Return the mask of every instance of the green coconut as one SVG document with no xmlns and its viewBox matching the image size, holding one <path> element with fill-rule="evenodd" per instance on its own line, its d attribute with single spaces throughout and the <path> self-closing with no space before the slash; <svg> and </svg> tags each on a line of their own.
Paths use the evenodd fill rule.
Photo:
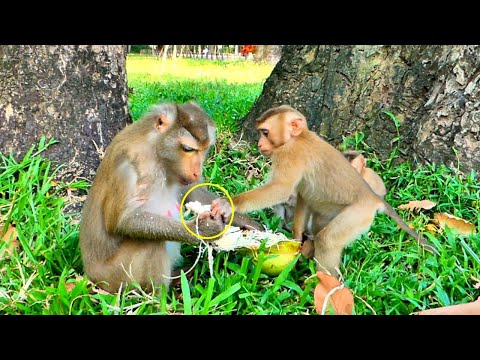
<svg viewBox="0 0 480 360">
<path fill-rule="evenodd" d="M 262 264 L 261 269 L 262 273 L 272 277 L 278 276 L 295 258 L 300 250 L 300 242 L 288 240 L 284 240 L 265 248 L 264 255 L 265 253 L 265 258 Z M 238 251 L 243 254 L 252 256 L 254 263 L 258 263 L 257 249 L 247 248 L 243 248 Z"/>
</svg>

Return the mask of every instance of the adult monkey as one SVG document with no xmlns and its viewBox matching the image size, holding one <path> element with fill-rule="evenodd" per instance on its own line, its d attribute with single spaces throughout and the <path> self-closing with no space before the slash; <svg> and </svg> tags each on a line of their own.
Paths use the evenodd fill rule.
<svg viewBox="0 0 480 360">
<path fill-rule="evenodd" d="M 433 246 L 410 228 L 398 215 L 393 208 L 373 192 L 371 188 L 343 155 L 339 151 L 308 129 L 305 117 L 298 110 L 286 105 L 268 109 L 257 120 L 257 128 L 260 133 L 258 147 L 262 154 L 272 158 L 272 164 L 270 181 L 265 185 L 232 197 L 236 212 L 243 213 L 286 202 L 291 194 L 297 193 L 297 201 L 294 217 L 294 231 L 296 239 L 303 231 L 307 208 L 313 212 L 315 219 L 313 226 L 315 254 L 318 270 L 326 270 L 333 275 L 337 275 L 335 268 L 339 265 L 343 248 L 369 229 L 378 210 L 384 212 L 391 217 L 406 231 L 431 251 Z M 213 219 L 222 218 L 225 222 L 231 215 L 230 205 L 223 197 L 212 201 L 211 214 Z"/>
<path fill-rule="evenodd" d="M 154 106 L 141 119 L 125 128 L 114 137 L 101 162 L 83 208 L 80 229 L 80 247 L 85 272 L 89 278 L 107 291 L 117 292 L 122 283 L 135 281 L 147 291 L 161 284 L 169 286 L 171 273 L 175 262 L 180 259 L 180 243 L 195 243 L 200 241 L 185 229 L 179 218 L 179 202 L 188 189 L 201 180 L 203 162 L 210 146 L 215 142 L 215 125 L 206 113 L 195 103 L 184 104 L 168 103 Z M 210 219 L 209 212 L 199 216 L 199 234 L 203 236 L 215 236 L 224 229 L 224 223 Z M 204 204 L 216 198 L 202 187 L 191 192 L 188 201 L 196 200 L 195 193 Z M 246 217 L 236 219 L 236 226 L 249 225 L 257 228 L 261 227 Z M 187 222 L 187 226 L 195 233 L 196 228 L 194 220 Z"/>
</svg>

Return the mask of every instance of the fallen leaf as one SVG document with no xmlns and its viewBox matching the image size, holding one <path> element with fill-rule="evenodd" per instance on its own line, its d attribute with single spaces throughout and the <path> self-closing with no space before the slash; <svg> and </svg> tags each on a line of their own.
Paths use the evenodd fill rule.
<svg viewBox="0 0 480 360">
<path fill-rule="evenodd" d="M 399 208 L 397 209 L 406 210 L 425 209 L 427 209 L 425 210 L 431 209 L 437 205 L 433 202 L 429 200 L 423 200 L 421 201 L 410 201 L 406 204 L 403 204 L 397 207 Z"/>
<path fill-rule="evenodd" d="M 322 315 L 325 301 L 328 301 L 333 308 L 335 315 L 351 315 L 353 311 L 353 307 L 354 299 L 350 289 L 346 287 L 334 277 L 323 272 L 317 270 L 317 277 L 319 282 L 314 291 L 314 297 L 315 307 L 318 314 Z M 330 307 L 327 304 L 325 314 L 330 314 Z M 328 294 L 332 291 L 331 295 Z"/>
<path fill-rule="evenodd" d="M 88 284 L 91 285 L 91 290 L 94 294 L 95 293 L 103 295 L 109 295 L 110 293 L 105 290 L 104 290 L 96 285 L 96 284 L 89 280 L 88 279 Z"/>
<path fill-rule="evenodd" d="M 52 180 L 51 179 L 50 184 L 55 187 L 56 186 L 58 185 L 58 182 L 54 180 Z"/>
<path fill-rule="evenodd" d="M 467 221 L 450 214 L 446 213 L 434 213 L 434 220 L 442 230 L 447 226 L 462 235 L 470 235 L 475 233 L 475 225 Z"/>
<path fill-rule="evenodd" d="M 15 227 L 11 224 L 9 224 L 8 229 L 2 237 L 1 240 L 5 242 L 9 243 L 9 245 L 1 250 L 0 251 L 0 258 L 2 258 L 5 252 L 12 253 L 14 249 L 19 247 L 19 242 L 17 239 L 17 232 Z M 3 234 L 4 230 L 4 226 L 0 229 L 0 234 Z"/>
<path fill-rule="evenodd" d="M 439 232 L 439 230 L 438 228 L 435 224 L 431 223 L 430 223 L 425 226 L 425 230 L 432 234 L 435 234 Z"/>
<path fill-rule="evenodd" d="M 76 285 L 76 283 L 72 282 L 68 283 L 65 284 L 65 285 L 67 292 L 71 292 Z"/>
</svg>

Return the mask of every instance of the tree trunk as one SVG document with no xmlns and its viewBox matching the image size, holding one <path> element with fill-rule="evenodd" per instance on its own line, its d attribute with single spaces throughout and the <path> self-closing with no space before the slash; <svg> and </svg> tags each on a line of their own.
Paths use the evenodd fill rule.
<svg viewBox="0 0 480 360">
<path fill-rule="evenodd" d="M 208 55 L 209 55 L 211 60 L 217 59 L 216 58 L 216 52 L 215 45 L 208 45 Z"/>
<path fill-rule="evenodd" d="M 59 178 L 66 180 L 79 176 L 92 179 L 101 159 L 101 155 L 115 135 L 131 121 L 129 113 L 125 66 L 127 46 L 13 46 L 0 46 L 0 153 L 9 154 L 12 150 L 16 159 L 21 158 L 32 145 L 37 144 L 42 135 L 60 141 L 41 154 L 57 164 L 66 164 L 59 172 Z"/>
<path fill-rule="evenodd" d="M 255 50 L 254 52 L 255 56 L 254 58 L 255 62 L 270 62 L 268 63 L 276 64 L 279 60 L 281 56 L 281 51 L 282 45 L 257 45 L 255 46 Z"/>
<path fill-rule="evenodd" d="M 443 163 L 449 166 L 457 166 L 457 155 L 463 171 L 480 168 L 480 46 L 437 46 L 433 45 L 409 46 L 328 46 L 311 45 L 303 46 L 283 46 L 282 57 L 265 83 L 263 92 L 248 115 L 241 121 L 248 138 L 255 139 L 254 120 L 269 107 L 287 103 L 304 113 L 312 130 L 322 135 L 334 145 L 338 145 L 344 137 L 361 130 L 365 135 L 364 141 L 382 158 L 386 158 L 397 144 L 394 139 L 397 135 L 395 124 L 385 112 L 390 110 L 400 122 L 400 146 L 405 152 L 399 160 L 409 159 L 438 164 Z"/>
<path fill-rule="evenodd" d="M 173 61 L 174 63 L 176 62 L 177 54 L 177 45 L 173 45 L 172 56 Z"/>
</svg>

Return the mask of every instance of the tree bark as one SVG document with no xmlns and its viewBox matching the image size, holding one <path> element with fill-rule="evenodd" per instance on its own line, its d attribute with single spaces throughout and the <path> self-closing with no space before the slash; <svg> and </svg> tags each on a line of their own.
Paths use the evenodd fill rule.
<svg viewBox="0 0 480 360">
<path fill-rule="evenodd" d="M 68 180 L 78 176 L 92 179 L 101 159 L 101 155 L 115 135 L 131 121 L 128 105 L 127 83 L 125 66 L 127 46 L 25 46 L 13 45 L 0 47 L 0 151 L 6 155 L 12 151 L 16 159 L 21 158 L 32 145 L 37 144 L 42 135 L 60 141 L 41 154 L 57 164 L 65 164 L 58 174 L 59 179 Z"/>
<path fill-rule="evenodd" d="M 254 58 L 255 62 L 268 62 L 272 64 L 276 64 L 280 59 L 281 55 L 281 51 L 282 45 L 256 45 L 255 48 L 255 53 L 254 51 L 255 56 Z"/>
<path fill-rule="evenodd" d="M 410 159 L 425 163 L 444 163 L 448 166 L 457 166 L 457 155 L 463 170 L 480 169 L 480 46 L 437 46 L 433 45 L 407 46 L 331 46 L 309 45 L 305 46 L 287 45 L 282 48 L 282 57 L 265 83 L 262 94 L 242 122 L 247 138 L 256 139 L 254 121 L 265 109 L 282 104 L 289 104 L 305 114 L 312 130 L 322 135 L 334 145 L 338 145 L 344 137 L 361 130 L 365 135 L 364 141 L 384 160 L 397 144 L 394 140 L 397 136 L 395 124 L 385 111 L 393 113 L 400 122 L 400 147 L 404 153 L 398 160 Z"/>
</svg>

